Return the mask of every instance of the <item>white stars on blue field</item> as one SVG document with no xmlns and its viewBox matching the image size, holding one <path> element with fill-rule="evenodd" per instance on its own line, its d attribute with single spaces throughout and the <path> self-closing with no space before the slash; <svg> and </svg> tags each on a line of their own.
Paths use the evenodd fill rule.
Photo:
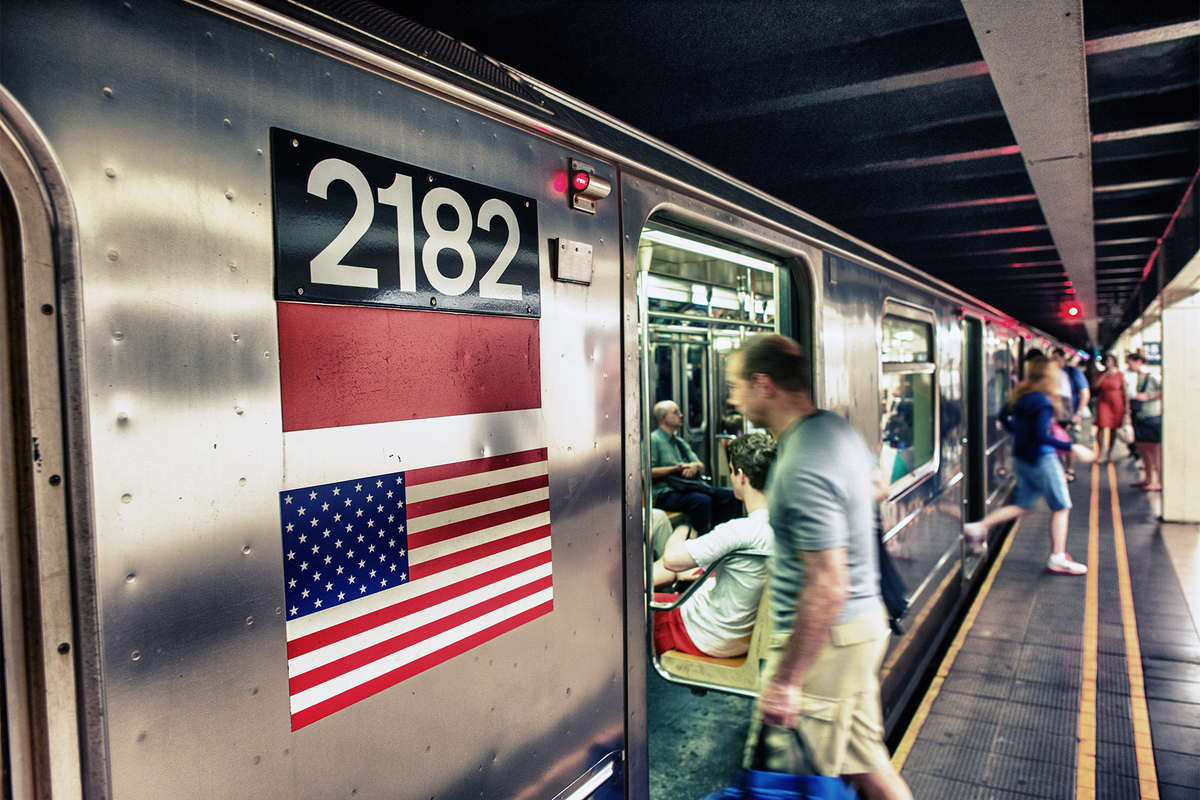
<svg viewBox="0 0 1200 800">
<path fill-rule="evenodd" d="M 280 492 L 287 619 L 294 619 L 409 582 L 406 530 L 404 472 L 387 474 Z"/>
</svg>

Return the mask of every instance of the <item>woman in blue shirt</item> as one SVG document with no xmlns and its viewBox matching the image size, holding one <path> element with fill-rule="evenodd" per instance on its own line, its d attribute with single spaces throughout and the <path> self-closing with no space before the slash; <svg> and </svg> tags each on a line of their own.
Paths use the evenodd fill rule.
<svg viewBox="0 0 1200 800">
<path fill-rule="evenodd" d="M 1056 422 L 1061 416 L 1057 394 L 1059 367 L 1051 360 L 1038 356 L 1027 363 L 1026 378 L 1014 389 L 1005 423 L 1013 435 L 1013 460 L 1017 481 L 1012 504 L 993 511 L 982 519 L 964 526 L 964 533 L 972 547 L 983 545 L 990 527 L 1032 513 L 1041 497 L 1045 498 L 1052 512 L 1050 529 L 1051 549 L 1047 570 L 1056 574 L 1086 575 L 1087 567 L 1074 561 L 1065 551 L 1069 513 L 1072 505 L 1064 472 L 1058 456 L 1058 452 L 1073 452 L 1081 461 L 1090 462 L 1094 458 L 1092 450 L 1074 444 Z"/>
</svg>

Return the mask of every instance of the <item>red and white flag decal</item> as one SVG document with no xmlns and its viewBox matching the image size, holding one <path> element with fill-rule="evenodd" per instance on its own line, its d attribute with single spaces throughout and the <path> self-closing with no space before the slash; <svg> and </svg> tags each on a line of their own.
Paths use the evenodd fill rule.
<svg viewBox="0 0 1200 800">
<path fill-rule="evenodd" d="M 424 312 L 280 303 L 279 312 L 285 441 L 290 465 L 297 452 L 305 453 L 304 463 L 287 471 L 305 484 L 279 493 L 284 564 L 289 691 L 293 731 L 312 723 L 550 612 L 553 608 L 548 463 L 546 447 L 464 460 L 462 447 L 446 434 L 513 411 L 528 415 L 540 406 L 537 321 Z M 357 446 L 391 436 L 419 452 L 417 468 L 387 472 L 365 456 L 360 471 L 351 471 Z M 311 463 L 329 451 L 331 470 Z M 480 340 L 480 324 L 492 338 Z"/>
</svg>

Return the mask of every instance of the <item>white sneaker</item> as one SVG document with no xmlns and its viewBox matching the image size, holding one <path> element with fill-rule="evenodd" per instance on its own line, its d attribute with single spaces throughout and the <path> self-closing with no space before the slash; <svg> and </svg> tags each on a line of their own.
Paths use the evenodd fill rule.
<svg viewBox="0 0 1200 800">
<path fill-rule="evenodd" d="M 1087 573 L 1088 569 L 1086 565 L 1079 564 L 1072 559 L 1068 553 L 1065 552 L 1060 554 L 1051 556 L 1047 563 L 1047 570 L 1051 573 L 1073 575 L 1083 575 Z"/>
</svg>

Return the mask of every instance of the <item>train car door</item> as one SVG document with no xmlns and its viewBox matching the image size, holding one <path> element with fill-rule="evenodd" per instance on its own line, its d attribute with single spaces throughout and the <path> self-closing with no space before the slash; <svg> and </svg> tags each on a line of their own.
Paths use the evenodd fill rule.
<svg viewBox="0 0 1200 800">
<path fill-rule="evenodd" d="M 725 368 L 727 356 L 749 336 L 773 331 L 793 336 L 809 347 L 813 339 L 811 306 L 812 264 L 820 264 L 819 251 L 763 228 L 678 198 L 664 206 L 659 190 L 627 177 L 624 184 L 626 343 L 626 427 L 637 433 L 626 440 L 627 506 L 626 578 L 630 758 L 626 766 L 631 796 L 640 796 L 639 785 L 649 785 L 649 796 L 702 796 L 736 768 L 757 686 L 760 655 L 768 638 L 766 604 L 761 604 L 748 655 L 727 659 L 695 658 L 672 652 L 654 656 L 651 563 L 656 555 L 651 538 L 654 497 L 648 440 L 656 425 L 653 409 L 660 400 L 675 400 L 684 412 L 683 434 L 718 486 L 728 484 L 725 443 L 752 427 L 729 407 Z M 636 747 L 639 737 L 647 738 L 645 749 Z"/>
</svg>

